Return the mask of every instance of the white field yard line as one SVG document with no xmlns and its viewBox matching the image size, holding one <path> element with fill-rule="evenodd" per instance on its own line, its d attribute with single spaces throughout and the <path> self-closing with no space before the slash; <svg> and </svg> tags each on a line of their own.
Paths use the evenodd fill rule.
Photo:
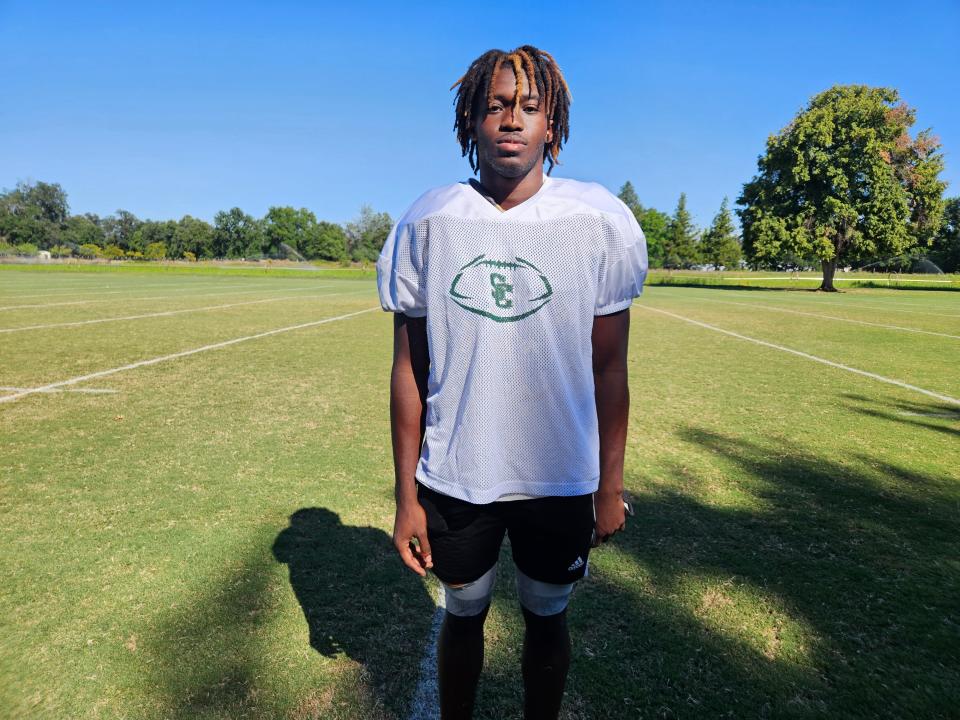
<svg viewBox="0 0 960 720">
<path fill-rule="evenodd" d="M 65 392 L 71 392 L 95 394 L 114 394 L 120 392 L 112 389 L 82 388 L 55 388 L 43 391 L 48 393 Z M 0 391 L 13 392 L 22 392 L 30 389 L 28 388 L 5 386 L 0 386 Z"/>
<path fill-rule="evenodd" d="M 838 303 L 829 296 L 825 297 L 806 297 L 798 298 L 810 302 L 821 302 L 835 304 L 840 304 L 851 307 L 869 307 L 877 309 L 890 310 L 905 307 L 915 308 L 919 307 L 938 310 L 951 310 L 960 309 L 960 303 L 948 303 L 944 305 L 935 302 L 936 298 L 932 300 L 922 299 L 917 302 L 911 302 L 911 297 L 899 297 L 887 295 L 874 295 L 868 298 L 863 295 L 847 295 L 843 301 Z M 861 299 L 876 303 L 878 305 L 860 305 Z M 960 315 L 949 315 L 955 317 L 960 317 Z"/>
<path fill-rule="evenodd" d="M 798 297 L 792 294 L 788 301 L 790 302 L 815 303 L 819 306 L 824 305 L 831 305 L 855 310 L 866 309 L 925 315 L 937 317 L 948 317 L 953 318 L 960 317 L 960 314 L 938 313 L 925 311 L 901 309 L 888 304 L 882 305 L 861 305 L 858 300 L 851 299 L 842 302 L 838 302 L 822 297 Z M 649 286 L 644 290 L 656 292 L 662 286 Z M 939 307 L 924 304 L 923 307 Z M 687 291 L 694 288 L 682 288 Z M 696 297 L 705 297 L 698 294 Z"/>
<path fill-rule="evenodd" d="M 6 296 L 0 296 L 0 300 L 8 300 L 22 298 L 53 297 L 61 297 L 73 295 L 91 294 L 118 294 L 138 290 L 142 288 L 163 287 L 165 284 L 150 284 L 118 288 L 116 284 L 112 285 L 90 286 L 78 285 L 54 288 L 51 292 L 24 294 L 11 292 Z M 183 285 L 174 284 L 167 287 L 174 289 L 188 287 Z M 210 286 L 198 285 L 202 290 Z"/>
<path fill-rule="evenodd" d="M 642 309 L 666 315 L 685 322 L 739 339 L 788 353 L 835 368 L 843 370 L 875 380 L 929 396 L 947 403 L 960 406 L 960 399 L 938 393 L 913 385 L 826 359 L 794 349 L 747 336 L 706 323 L 664 310 L 644 305 L 636 305 Z"/>
<path fill-rule="evenodd" d="M 791 302 L 799 300 L 805 302 L 815 302 L 819 304 L 825 304 L 837 306 L 841 306 L 848 309 L 869 309 L 931 316 L 957 318 L 960 314 L 936 313 L 914 310 L 903 309 L 898 307 L 869 305 L 862 305 L 856 302 L 848 303 L 842 303 L 832 302 L 825 299 L 803 298 L 790 298 Z"/>
<path fill-rule="evenodd" d="M 893 330 L 924 334 L 960 340 L 960 336 L 956 335 L 901 326 L 892 325 L 859 320 L 828 315 L 819 314 L 767 305 L 744 302 L 718 300 L 713 298 L 708 298 L 696 295 L 696 299 L 708 302 L 757 308 L 768 311 L 788 313 L 817 318 L 826 319 L 863 325 Z"/>
<path fill-rule="evenodd" d="M 159 283 L 125 287 L 121 289 L 107 290 L 112 287 L 116 288 L 116 285 L 99 286 L 80 289 L 64 289 L 60 292 L 32 294 L 19 294 L 13 293 L 6 297 L 0 296 L 0 300 L 6 300 L 24 298 L 49 297 L 62 297 L 74 295 L 97 294 L 95 295 L 134 293 L 146 288 L 164 287 L 174 292 L 198 289 L 205 290 L 218 289 L 218 284 L 205 284 L 201 283 L 182 285 Z M 250 283 L 243 284 L 221 285 L 219 289 L 223 289 L 241 287 L 250 287 Z"/>
<path fill-rule="evenodd" d="M 163 283 L 129 284 L 117 284 L 97 286 L 75 286 L 51 288 L 50 292 L 26 294 L 21 294 L 16 291 L 8 292 L 6 296 L 0 293 L 0 300 L 7 300 L 22 297 L 60 297 L 72 295 L 91 294 L 117 294 L 135 292 L 149 288 L 167 288 L 174 291 L 224 289 L 228 288 L 249 287 L 263 281 L 258 278 L 252 278 L 250 282 L 239 282 L 234 278 L 227 282 L 207 282 L 201 281 L 185 283 L 179 283 L 174 280 Z M 296 280 L 285 279 L 284 283 L 297 284 Z M 270 286 L 270 281 L 262 283 L 264 287 Z"/>
<path fill-rule="evenodd" d="M 0 307 L 0 311 L 16 310 L 21 309 L 30 309 L 48 307 L 85 304 L 93 303 L 108 302 L 113 301 L 112 300 L 98 300 L 90 301 L 86 300 L 55 303 L 39 304 L 26 304 Z"/>
<path fill-rule="evenodd" d="M 29 395 L 80 383 L 89 380 L 189 356 L 210 350 L 221 348 L 252 340 L 301 329 L 319 326 L 328 323 L 346 319 L 358 315 L 380 309 L 380 305 L 338 316 L 275 329 L 207 345 L 162 356 L 139 361 L 118 367 L 95 372 L 34 388 L 29 388 L 11 395 L 0 397 L 0 403 L 14 401 Z"/>
<path fill-rule="evenodd" d="M 432 619 L 431 627 L 420 663 L 418 682 L 411 702 L 408 720 L 439 720 L 439 696 L 437 682 L 437 645 L 445 610 L 445 594 L 442 586 L 438 590 L 437 606 Z"/>
<path fill-rule="evenodd" d="M 123 321 L 170 316 L 187 313 L 204 311 L 289 300 L 300 300 L 312 298 L 323 298 L 341 295 L 356 294 L 363 291 L 351 291 L 347 292 L 300 296 L 295 295 L 234 303 L 151 313 L 136 315 L 94 319 L 71 322 L 47 324 L 10 328 L 0 328 L 0 333 L 10 333 L 31 330 L 70 327 L 118 321 Z"/>
<path fill-rule="evenodd" d="M 232 291 L 224 293 L 218 292 L 201 293 L 174 297 L 170 295 L 142 297 L 127 297 L 126 301 L 140 301 L 205 297 L 221 295 L 239 295 L 263 292 L 268 292 L 275 288 L 264 288 L 241 291 Z M 117 297 L 104 300 L 89 300 L 69 301 L 54 303 L 19 305 L 0 307 L 0 311 L 54 307 L 69 305 L 102 303 L 107 302 L 117 302 Z M 292 288 L 283 288 L 284 291 L 292 292 L 332 287 L 332 285 L 315 285 L 310 287 Z"/>
</svg>

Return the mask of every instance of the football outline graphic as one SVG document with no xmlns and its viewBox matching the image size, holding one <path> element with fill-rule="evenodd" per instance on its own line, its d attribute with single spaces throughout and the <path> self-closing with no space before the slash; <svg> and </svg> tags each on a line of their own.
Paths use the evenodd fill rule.
<svg viewBox="0 0 960 720">
<path fill-rule="evenodd" d="M 514 261 L 504 261 L 487 258 L 484 253 L 467 262 L 458 270 L 450 285 L 449 296 L 458 305 L 468 311 L 498 322 L 515 322 L 528 317 L 542 308 L 553 297 L 553 288 L 543 272 L 532 263 L 520 257 L 515 257 Z M 523 297 L 522 289 L 526 289 L 530 297 Z"/>
</svg>

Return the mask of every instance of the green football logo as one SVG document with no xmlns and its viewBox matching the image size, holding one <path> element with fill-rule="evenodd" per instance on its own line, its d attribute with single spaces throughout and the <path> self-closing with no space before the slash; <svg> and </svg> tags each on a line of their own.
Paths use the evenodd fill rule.
<svg viewBox="0 0 960 720">
<path fill-rule="evenodd" d="M 459 269 L 450 286 L 449 295 L 456 304 L 468 311 L 498 322 L 514 322 L 528 317 L 543 307 L 553 297 L 553 290 L 547 278 L 538 268 L 528 261 L 518 257 L 511 261 L 492 260 L 481 254 Z"/>
</svg>

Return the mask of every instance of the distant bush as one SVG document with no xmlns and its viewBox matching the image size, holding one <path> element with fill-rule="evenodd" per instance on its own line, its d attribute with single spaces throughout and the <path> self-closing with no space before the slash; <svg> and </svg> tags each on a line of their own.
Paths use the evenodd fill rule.
<svg viewBox="0 0 960 720">
<path fill-rule="evenodd" d="M 122 259 L 125 255 L 123 249 L 116 245 L 111 244 L 105 247 L 103 251 L 103 256 L 109 259 Z"/>
<path fill-rule="evenodd" d="M 103 256 L 103 251 L 97 244 L 88 243 L 80 246 L 77 253 L 82 257 L 87 258 L 97 258 Z"/>
<path fill-rule="evenodd" d="M 142 252 L 134 250 L 125 252 L 125 258 L 136 260 L 144 260 L 144 255 Z"/>
<path fill-rule="evenodd" d="M 38 246 L 34 244 L 30 243 L 21 243 L 16 246 L 16 250 L 18 255 L 27 256 L 33 256 L 37 255 L 38 251 Z"/>
<path fill-rule="evenodd" d="M 4 241 L 0 241 L 0 256 L 8 256 L 15 255 L 17 251 L 15 246 L 11 245 Z"/>
<path fill-rule="evenodd" d="M 152 242 L 146 246 L 145 250 L 142 256 L 144 259 L 151 260 L 161 260 L 165 258 L 167 253 L 166 243 L 161 242 Z"/>
<path fill-rule="evenodd" d="M 198 257 L 192 252 L 188 251 L 184 251 L 183 258 L 189 262 L 196 262 Z"/>
<path fill-rule="evenodd" d="M 72 256 L 73 252 L 72 248 L 68 246 L 64 245 L 55 245 L 50 248 L 50 252 L 52 256 L 57 257 L 68 257 Z"/>
</svg>

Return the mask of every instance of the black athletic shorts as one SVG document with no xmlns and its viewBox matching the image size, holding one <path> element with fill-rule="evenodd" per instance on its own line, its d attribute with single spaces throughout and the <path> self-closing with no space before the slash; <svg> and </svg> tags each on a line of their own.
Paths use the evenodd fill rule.
<svg viewBox="0 0 960 720">
<path fill-rule="evenodd" d="M 509 535 L 514 562 L 521 571 L 532 579 L 548 583 L 565 584 L 580 580 L 585 574 L 595 520 L 592 494 L 563 497 L 547 497 L 474 504 L 439 493 L 418 483 L 418 500 L 425 511 L 434 572 L 440 580 L 448 584 L 474 582 L 496 564 L 505 532 Z"/>
</svg>

